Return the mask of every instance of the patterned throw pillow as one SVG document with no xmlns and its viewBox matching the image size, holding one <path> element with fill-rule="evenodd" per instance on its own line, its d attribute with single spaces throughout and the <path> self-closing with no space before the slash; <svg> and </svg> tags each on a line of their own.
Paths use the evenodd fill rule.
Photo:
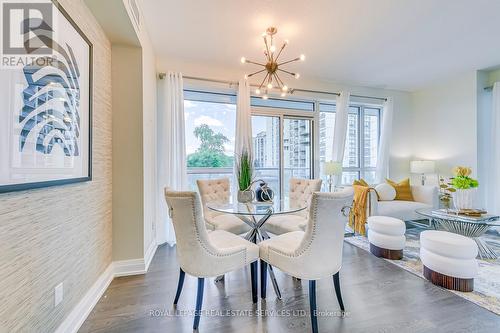
<svg viewBox="0 0 500 333">
<path fill-rule="evenodd" d="M 411 190 L 409 177 L 397 183 L 391 180 L 386 178 L 386 182 L 390 185 L 393 186 L 396 191 L 396 196 L 394 200 L 413 201 L 414 201 L 414 199 Z"/>
</svg>

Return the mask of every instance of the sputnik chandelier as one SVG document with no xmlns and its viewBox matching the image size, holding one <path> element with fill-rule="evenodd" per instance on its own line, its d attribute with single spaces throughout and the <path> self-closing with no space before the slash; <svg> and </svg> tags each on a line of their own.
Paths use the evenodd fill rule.
<svg viewBox="0 0 500 333">
<path fill-rule="evenodd" d="M 282 97 L 286 96 L 289 88 L 282 80 L 279 75 L 279 71 L 290 75 L 298 79 L 301 74 L 291 72 L 282 68 L 282 66 L 296 61 L 304 61 L 306 57 L 302 54 L 298 57 L 287 61 L 279 62 L 278 61 L 284 49 L 288 45 L 288 40 L 285 40 L 278 52 L 274 40 L 274 36 L 277 32 L 277 27 L 269 27 L 262 35 L 265 46 L 264 52 L 265 58 L 265 63 L 261 63 L 249 60 L 244 57 L 241 58 L 241 63 L 248 63 L 264 67 L 264 68 L 253 73 L 244 75 L 246 79 L 260 73 L 265 72 L 265 76 L 258 87 L 255 91 L 255 95 L 262 95 L 263 100 L 268 98 L 268 90 L 275 88 L 280 89 Z"/>
</svg>

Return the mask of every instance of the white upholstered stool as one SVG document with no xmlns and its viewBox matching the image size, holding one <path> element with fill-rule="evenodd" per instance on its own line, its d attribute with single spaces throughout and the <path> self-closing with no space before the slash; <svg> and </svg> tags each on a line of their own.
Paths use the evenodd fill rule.
<svg viewBox="0 0 500 333">
<path fill-rule="evenodd" d="M 466 292 L 472 291 L 474 278 L 478 272 L 478 264 L 476 258 L 478 251 L 477 244 L 471 239 L 467 237 L 453 233 L 443 231 L 431 230 L 425 230 L 420 235 L 420 258 L 423 264 L 423 271 L 425 278 L 435 284 L 449 289 Z"/>
<path fill-rule="evenodd" d="M 368 224 L 368 239 L 370 243 L 370 252 L 376 256 L 394 260 L 400 260 L 403 256 L 403 251 L 405 244 L 405 235 L 406 228 L 405 224 L 402 220 L 386 216 L 371 216 L 367 218 Z"/>
</svg>

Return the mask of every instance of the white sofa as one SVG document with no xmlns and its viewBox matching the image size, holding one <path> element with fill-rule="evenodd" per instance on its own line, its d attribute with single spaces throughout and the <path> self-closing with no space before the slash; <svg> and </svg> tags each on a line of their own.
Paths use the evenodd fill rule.
<svg viewBox="0 0 500 333">
<path fill-rule="evenodd" d="M 400 200 L 384 201 L 378 201 L 376 193 L 374 191 L 370 191 L 369 216 L 388 216 L 407 221 L 420 219 L 424 219 L 414 211 L 420 208 L 433 208 L 437 209 L 439 205 L 438 187 L 434 186 L 430 186 L 412 185 L 411 188 L 412 194 L 415 201 L 404 201 Z"/>
</svg>

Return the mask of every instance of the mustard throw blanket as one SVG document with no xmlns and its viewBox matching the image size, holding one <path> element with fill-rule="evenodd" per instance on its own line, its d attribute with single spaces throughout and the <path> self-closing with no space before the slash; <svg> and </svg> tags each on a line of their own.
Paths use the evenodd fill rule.
<svg viewBox="0 0 500 333">
<path fill-rule="evenodd" d="M 369 192 L 374 189 L 366 186 L 354 185 L 353 184 L 354 192 L 353 204 L 349 214 L 349 225 L 357 234 L 365 235 L 365 224 L 367 220 L 367 209 L 369 202 Z"/>
</svg>

